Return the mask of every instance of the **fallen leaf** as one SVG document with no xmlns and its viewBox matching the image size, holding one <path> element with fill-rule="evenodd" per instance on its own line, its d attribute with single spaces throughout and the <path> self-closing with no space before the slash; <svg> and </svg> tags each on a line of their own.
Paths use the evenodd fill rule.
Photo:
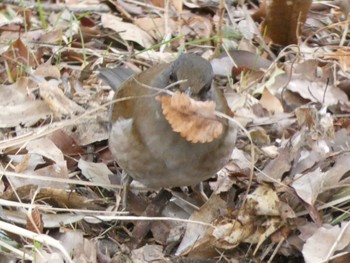
<svg viewBox="0 0 350 263">
<path fill-rule="evenodd" d="M 327 175 L 328 174 L 320 171 L 322 170 L 318 167 L 316 170 L 308 173 L 299 175 L 291 185 L 295 190 L 299 197 L 301 198 L 307 203 L 311 205 L 314 205 L 318 195 L 322 192 L 325 179 Z"/>
<path fill-rule="evenodd" d="M 131 256 L 132 262 L 139 263 L 158 262 L 166 262 L 165 259 L 162 246 L 158 245 L 150 245 L 146 244 L 146 245 L 138 249 L 136 249 L 131 252 Z"/>
<path fill-rule="evenodd" d="M 84 109 L 77 104 L 73 101 L 66 97 L 63 91 L 59 87 L 59 82 L 53 79 L 39 83 L 40 94 L 43 99 L 54 113 L 57 118 L 60 118 L 65 115 L 71 116 L 75 114 L 80 112 L 84 112 Z"/>
<path fill-rule="evenodd" d="M 335 255 L 337 251 L 340 251 L 350 244 L 350 231 L 349 222 L 344 223 L 335 226 L 325 225 L 316 230 L 316 231 L 311 237 L 307 239 L 305 244 L 303 247 L 302 252 L 306 263 L 327 262 L 331 256 Z"/>
<path fill-rule="evenodd" d="M 118 33 L 121 37 L 123 39 L 127 41 L 133 41 L 146 48 L 150 48 L 154 44 L 154 40 L 152 38 L 148 33 L 141 29 L 137 26 L 133 24 L 124 22 L 119 18 L 116 16 L 109 14 L 103 14 L 101 17 L 101 21 L 103 26 L 111 29 Z"/>
<path fill-rule="evenodd" d="M 166 32 L 175 32 L 176 28 L 176 22 L 171 19 L 170 19 L 166 22 L 163 18 L 143 17 L 141 18 L 135 19 L 134 23 L 146 32 L 151 35 L 154 39 L 161 40 L 163 39 L 166 34 Z M 165 28 L 167 25 L 168 29 Z"/>
<path fill-rule="evenodd" d="M 103 163 L 99 163 L 89 162 L 82 159 L 80 159 L 78 163 L 78 167 L 82 170 L 82 173 L 85 177 L 87 179 L 98 184 L 103 184 L 107 185 L 110 184 L 109 176 L 113 174 L 107 167 L 107 165 Z"/>
<path fill-rule="evenodd" d="M 179 94 L 175 94 L 172 96 L 157 96 L 157 100 L 161 102 L 163 113 L 165 117 L 172 127 L 173 130 L 180 133 L 185 139 L 193 143 L 205 143 L 210 142 L 219 137 L 223 131 L 223 125 L 215 115 L 215 103 L 212 101 L 195 101 L 183 93 Z"/>
<path fill-rule="evenodd" d="M 283 113 L 284 111 L 282 104 L 279 99 L 275 96 L 266 88 L 263 91 L 262 96 L 260 100 L 260 104 L 271 113 L 274 114 L 279 113 Z"/>
<path fill-rule="evenodd" d="M 195 223 L 188 223 L 185 234 L 178 248 L 177 247 L 176 255 L 185 255 L 195 248 L 203 245 L 207 242 L 206 233 L 208 226 L 204 225 L 199 225 Z M 225 211 L 226 205 L 225 201 L 221 199 L 218 195 L 212 195 L 209 199 L 199 210 L 194 212 L 189 219 L 194 221 L 198 221 L 206 223 L 210 223 Z M 211 246 L 212 250 L 214 248 Z M 204 242 L 202 245 L 202 241 Z"/>
<path fill-rule="evenodd" d="M 44 225 L 41 213 L 39 210 L 39 209 L 36 208 L 31 211 L 30 215 L 27 215 L 27 221 L 26 228 L 31 231 L 39 234 L 44 232 L 43 231 Z"/>
<path fill-rule="evenodd" d="M 340 65 L 344 71 L 350 72 L 350 58 L 349 60 L 350 51 L 348 47 L 338 47 L 335 52 L 331 54 L 325 55 L 325 58 L 328 58 L 338 60 Z M 342 1 L 345 2 L 347 1 Z"/>
<path fill-rule="evenodd" d="M 41 119 L 44 119 L 52 113 L 46 103 L 40 100 L 34 98 L 34 94 L 28 93 L 28 89 L 34 89 L 38 86 L 28 78 L 20 78 L 14 84 L 10 85 L 5 85 L 1 86 L 0 93 L 0 98 L 6 98 L 0 101 L 0 127 L 3 128 L 14 127 L 20 124 L 24 125 L 26 127 L 32 125 Z"/>
<path fill-rule="evenodd" d="M 75 262 L 96 262 L 97 255 L 96 254 L 96 246 L 95 241 L 89 239 L 84 237 L 84 231 L 65 229 L 63 233 L 62 232 L 54 234 L 54 238 L 62 244 L 70 255 L 71 255 Z M 50 262 L 56 262 L 55 260 Z"/>
<path fill-rule="evenodd" d="M 279 216 L 280 204 L 276 191 L 266 185 L 262 185 L 256 188 L 253 193 L 247 195 L 247 205 L 249 206 L 255 211 L 256 215 L 271 216 Z"/>
</svg>

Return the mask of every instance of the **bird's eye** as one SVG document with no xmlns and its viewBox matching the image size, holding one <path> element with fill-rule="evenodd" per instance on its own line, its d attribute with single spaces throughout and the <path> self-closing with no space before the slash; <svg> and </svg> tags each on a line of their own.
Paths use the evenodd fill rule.
<svg viewBox="0 0 350 263">
<path fill-rule="evenodd" d="M 206 85 L 204 87 L 205 90 L 208 91 L 211 89 L 212 85 L 211 81 L 210 83 L 209 83 Z"/>
<path fill-rule="evenodd" d="M 171 82 L 176 82 L 177 81 L 177 77 L 175 72 L 174 72 L 170 74 L 169 78 Z"/>
<path fill-rule="evenodd" d="M 211 82 L 203 86 L 200 92 L 208 92 L 210 89 L 212 84 L 211 83 Z"/>
<path fill-rule="evenodd" d="M 212 93 L 210 91 L 211 87 L 211 83 L 209 84 L 208 84 L 204 86 L 203 87 L 200 91 L 198 95 L 199 95 L 199 96 L 203 101 L 211 99 Z"/>
</svg>

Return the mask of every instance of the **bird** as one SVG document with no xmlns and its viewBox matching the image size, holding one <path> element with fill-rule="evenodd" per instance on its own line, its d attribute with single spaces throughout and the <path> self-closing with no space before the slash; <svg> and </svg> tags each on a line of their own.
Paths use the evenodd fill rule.
<svg viewBox="0 0 350 263">
<path fill-rule="evenodd" d="M 99 76 L 109 84 L 115 91 L 114 98 L 115 102 L 110 109 L 110 132 L 108 145 L 114 159 L 121 168 L 133 179 L 152 189 L 167 188 L 185 186 L 194 186 L 207 179 L 214 176 L 228 162 L 234 147 L 236 138 L 236 126 L 226 118 L 218 117 L 223 129 L 219 136 L 208 142 L 195 142 L 190 141 L 174 130 L 164 114 L 161 103 L 157 96 L 170 96 L 168 90 L 185 94 L 196 101 L 215 102 L 215 110 L 230 116 L 231 112 L 223 93 L 213 84 L 214 73 L 210 62 L 198 55 L 190 53 L 181 54 L 175 61 L 168 63 L 162 63 L 151 67 L 136 75 L 127 70 L 118 68 L 104 68 L 99 70 Z"/>
</svg>

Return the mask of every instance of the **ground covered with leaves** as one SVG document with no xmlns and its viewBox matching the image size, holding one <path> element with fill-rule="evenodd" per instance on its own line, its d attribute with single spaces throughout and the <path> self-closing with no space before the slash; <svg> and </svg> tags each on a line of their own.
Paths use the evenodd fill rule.
<svg viewBox="0 0 350 263">
<path fill-rule="evenodd" d="M 0 262 L 239 262 L 321 262 L 350 262 L 350 240 L 349 215 L 350 127 L 350 72 L 348 22 L 350 2 L 345 0 L 323 2 L 307 0 L 272 1 L 175 0 L 63 1 L 4 1 L 0 3 L 0 229 Z M 158 64 L 171 62 L 182 53 L 196 53 L 209 60 L 215 73 L 215 83 L 224 93 L 233 114 L 233 120 L 239 128 L 237 142 L 230 161 L 217 175 L 203 183 L 208 200 L 201 198 L 190 187 L 152 191 L 133 182 L 130 187 L 127 210 L 122 210 L 121 171 L 108 149 L 108 110 L 115 92 L 97 77 L 98 68 L 125 65 L 137 73 Z"/>
</svg>

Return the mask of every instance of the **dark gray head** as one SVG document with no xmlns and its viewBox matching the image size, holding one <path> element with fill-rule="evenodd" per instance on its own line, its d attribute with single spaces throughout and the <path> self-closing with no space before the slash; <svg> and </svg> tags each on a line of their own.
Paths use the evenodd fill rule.
<svg viewBox="0 0 350 263">
<path fill-rule="evenodd" d="M 181 83 L 179 89 L 183 92 L 185 92 L 192 96 L 202 97 L 201 95 L 207 92 L 211 88 L 213 76 L 213 70 L 211 65 L 208 61 L 197 55 L 193 54 L 182 54 L 173 62 L 172 67 L 172 73 L 170 77 L 172 81 L 187 80 L 186 82 Z"/>
</svg>

